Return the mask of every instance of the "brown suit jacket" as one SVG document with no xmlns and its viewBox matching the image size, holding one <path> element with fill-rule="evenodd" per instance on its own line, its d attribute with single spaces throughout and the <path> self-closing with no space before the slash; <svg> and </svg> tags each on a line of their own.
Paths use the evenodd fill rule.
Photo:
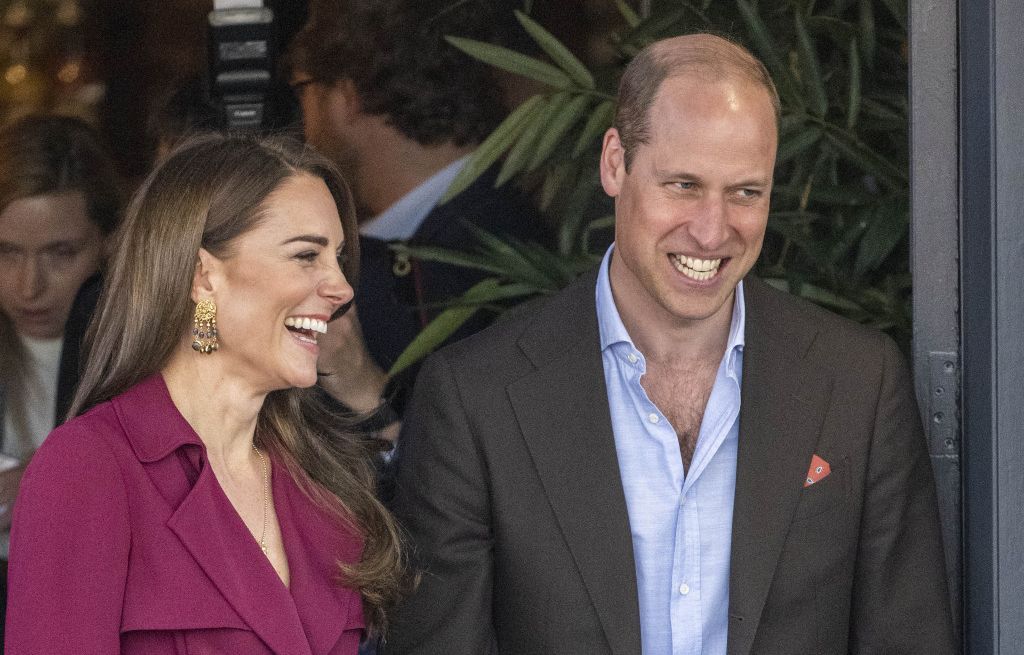
<svg viewBox="0 0 1024 655">
<path fill-rule="evenodd" d="M 423 368 L 400 445 L 396 512 L 408 530 L 424 573 L 419 590 L 399 609 L 385 650 L 389 655 L 410 653 L 640 655 L 641 639 L 632 544 L 606 396 L 591 273 L 543 305 L 435 354 Z M 744 286 L 747 312 L 730 580 L 728 655 L 886 653 L 939 655 L 954 652 L 933 479 L 911 385 L 902 358 L 892 340 L 778 291 L 751 277 Z M 831 462 L 832 475 L 806 489 L 803 484 L 814 453 Z"/>
</svg>

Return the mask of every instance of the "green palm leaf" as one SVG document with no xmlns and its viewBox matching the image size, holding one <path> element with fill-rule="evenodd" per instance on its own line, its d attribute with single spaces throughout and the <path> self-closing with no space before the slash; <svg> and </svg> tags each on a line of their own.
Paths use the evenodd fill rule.
<svg viewBox="0 0 1024 655">
<path fill-rule="evenodd" d="M 446 202 L 466 189 L 510 147 L 524 128 L 527 120 L 543 97 L 538 95 L 527 100 L 509 115 L 474 152 L 467 163 L 452 182 L 441 201 Z"/>
<path fill-rule="evenodd" d="M 568 76 L 579 87 L 590 90 L 594 88 L 595 84 L 593 76 L 583 63 L 577 58 L 560 42 L 539 24 L 517 9 L 515 15 L 519 22 L 535 41 Z"/>
<path fill-rule="evenodd" d="M 588 96 L 579 95 L 564 103 L 553 116 L 550 123 L 537 142 L 536 149 L 527 170 L 534 170 L 551 155 L 555 148 L 566 134 L 581 117 L 591 100 Z"/>
<path fill-rule="evenodd" d="M 556 88 L 569 88 L 572 84 L 572 80 L 562 70 L 545 62 L 506 48 L 483 42 L 460 37 L 446 36 L 445 38 L 450 44 L 477 59 L 483 62 L 502 69 L 540 82 Z"/>
</svg>

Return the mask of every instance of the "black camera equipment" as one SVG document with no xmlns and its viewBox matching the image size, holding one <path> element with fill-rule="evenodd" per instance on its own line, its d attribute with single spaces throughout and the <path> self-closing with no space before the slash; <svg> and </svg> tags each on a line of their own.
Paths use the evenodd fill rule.
<svg viewBox="0 0 1024 655">
<path fill-rule="evenodd" d="M 274 96 L 272 92 L 276 59 L 276 46 L 273 11 L 260 0 L 214 0 L 213 9 L 208 15 L 209 35 L 209 78 L 211 99 L 221 112 L 223 127 L 232 130 L 260 130 L 268 127 L 274 114 L 272 104 Z"/>
</svg>

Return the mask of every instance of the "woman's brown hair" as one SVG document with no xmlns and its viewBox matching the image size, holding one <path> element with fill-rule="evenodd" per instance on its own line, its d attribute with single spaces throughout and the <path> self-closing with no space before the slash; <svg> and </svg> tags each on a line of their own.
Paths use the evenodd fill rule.
<svg viewBox="0 0 1024 655">
<path fill-rule="evenodd" d="M 345 235 L 343 271 L 353 287 L 357 283 L 358 243 L 353 202 L 348 187 L 330 162 L 292 139 L 210 134 L 188 140 L 171 153 L 145 181 L 131 203 L 116 242 L 96 316 L 86 337 L 85 368 L 70 410 L 71 417 L 113 397 L 161 369 L 168 363 L 174 350 L 182 346 L 195 306 L 189 295 L 200 247 L 220 258 L 230 257 L 234 240 L 259 225 L 267 198 L 289 178 L 304 174 L 324 180 L 337 205 Z M 347 422 L 325 406 L 317 390 L 289 389 L 269 393 L 259 413 L 255 439 L 278 456 L 307 493 L 362 535 L 365 547 L 359 563 L 340 566 L 341 581 L 361 592 L 371 628 L 384 627 L 387 609 L 397 597 L 403 578 L 403 555 L 396 523 L 376 497 L 371 454 L 378 448 L 347 430 Z"/>
<path fill-rule="evenodd" d="M 50 115 L 29 115 L 7 124 L 0 131 L 0 213 L 13 201 L 38 196 L 79 191 L 85 198 L 88 218 L 99 227 L 102 234 L 109 235 L 118 225 L 122 204 L 122 187 L 114 162 L 97 135 L 85 122 L 73 117 Z M 14 445 L 25 455 L 34 447 L 27 441 L 26 425 L 27 384 L 30 377 L 29 358 L 10 318 L 0 311 L 0 388 L 4 396 L 4 410 L 10 417 L 17 431 L 26 441 L 18 444 L 5 444 L 5 450 Z"/>
</svg>

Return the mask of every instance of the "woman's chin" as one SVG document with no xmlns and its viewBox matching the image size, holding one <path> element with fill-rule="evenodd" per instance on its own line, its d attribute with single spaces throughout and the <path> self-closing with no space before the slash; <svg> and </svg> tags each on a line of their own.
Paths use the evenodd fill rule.
<svg viewBox="0 0 1024 655">
<path fill-rule="evenodd" d="M 313 386 L 318 382 L 317 370 L 314 368 L 309 371 L 298 372 L 292 375 L 288 380 L 290 388 L 308 388 Z"/>
</svg>

